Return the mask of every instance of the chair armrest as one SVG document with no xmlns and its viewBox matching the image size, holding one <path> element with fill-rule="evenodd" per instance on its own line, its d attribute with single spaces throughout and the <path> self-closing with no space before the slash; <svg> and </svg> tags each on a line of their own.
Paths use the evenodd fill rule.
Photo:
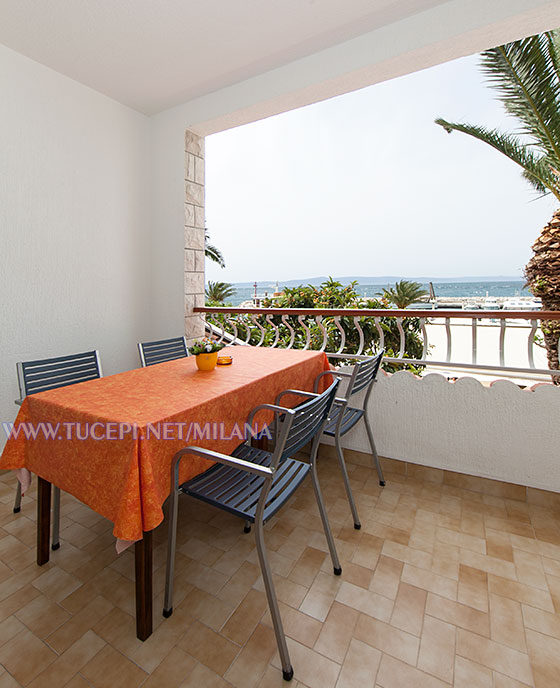
<svg viewBox="0 0 560 688">
<path fill-rule="evenodd" d="M 23 399 L 17 399 L 13 401 L 15 402 L 14 403 L 19 406 L 21 406 L 23 402 Z"/>
<path fill-rule="evenodd" d="M 189 446 L 177 452 L 174 458 L 174 467 L 185 454 L 193 454 L 231 467 L 236 468 L 265 477 L 269 478 L 273 476 L 274 470 L 268 467 L 263 466 L 237 458 L 199 447 L 193 446 Z"/>
<path fill-rule="evenodd" d="M 253 408 L 249 415 L 247 419 L 247 422 L 251 427 L 253 422 L 254 417 L 259 411 L 264 410 L 268 410 L 272 411 L 276 414 L 293 413 L 293 410 L 280 406 L 276 404 L 262 404 Z"/>
<path fill-rule="evenodd" d="M 320 379 L 326 375 L 330 375 L 338 377 L 340 376 L 345 377 L 350 377 L 354 374 L 349 371 L 342 371 L 337 369 L 335 370 L 330 370 L 321 372 L 315 379 L 314 386 L 314 392 L 317 393 Z"/>
<path fill-rule="evenodd" d="M 291 389 L 287 389 L 278 394 L 275 400 L 277 404 L 283 395 L 290 394 L 304 396 L 310 398 L 314 398 L 320 395 L 315 392 L 308 392 L 300 390 Z"/>
</svg>

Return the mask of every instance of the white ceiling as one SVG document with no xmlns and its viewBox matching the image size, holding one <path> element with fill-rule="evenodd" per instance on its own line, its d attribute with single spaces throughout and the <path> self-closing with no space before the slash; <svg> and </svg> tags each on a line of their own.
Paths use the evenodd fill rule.
<svg viewBox="0 0 560 688">
<path fill-rule="evenodd" d="M 40 0 L 0 0 L 0 43 L 144 113 L 152 114 L 262 73 L 437 5 L 445 4 L 446 0 Z"/>
</svg>

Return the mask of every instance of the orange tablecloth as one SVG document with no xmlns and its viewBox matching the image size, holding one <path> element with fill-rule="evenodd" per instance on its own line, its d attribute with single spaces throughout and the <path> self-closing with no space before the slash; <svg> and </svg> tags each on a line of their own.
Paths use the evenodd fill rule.
<svg viewBox="0 0 560 688">
<path fill-rule="evenodd" d="M 113 535 L 122 540 L 138 540 L 143 532 L 155 528 L 163 519 L 162 505 L 170 491 L 170 467 L 173 456 L 183 446 L 194 444 L 225 453 L 231 452 L 241 441 L 238 437 L 227 439 L 236 423 L 244 423 L 249 412 L 257 404 L 274 402 L 275 396 L 284 389 L 293 388 L 311 391 L 316 375 L 329 367 L 325 354 L 320 352 L 242 347 L 228 349 L 235 362 L 230 366 L 218 367 L 212 372 L 198 372 L 194 356 L 28 396 L 24 401 L 14 424 L 15 431 L 22 422 L 36 427 L 41 423 L 59 426 L 56 437 L 49 440 L 41 430 L 35 439 L 27 438 L 24 432 L 8 440 L 0 460 L 0 469 L 26 468 L 71 494 L 114 523 Z M 206 460 L 192 456 L 182 461 L 180 480 L 185 481 L 206 470 L 211 464 Z M 196 423 L 201 427 L 206 423 L 211 424 L 210 439 L 185 438 L 189 427 Z M 163 436 L 164 424 L 171 428 L 166 440 Z M 127 433 L 125 423 L 138 429 Z M 71 423 L 79 424 L 80 437 Z M 219 424 L 226 428 L 220 439 Z"/>
</svg>

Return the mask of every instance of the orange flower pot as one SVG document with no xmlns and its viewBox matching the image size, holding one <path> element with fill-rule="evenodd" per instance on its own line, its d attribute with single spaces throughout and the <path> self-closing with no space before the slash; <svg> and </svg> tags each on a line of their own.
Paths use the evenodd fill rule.
<svg viewBox="0 0 560 688">
<path fill-rule="evenodd" d="M 204 371 L 211 371 L 216 367 L 218 355 L 218 352 L 211 353 L 202 353 L 196 355 L 196 363 L 199 370 Z"/>
</svg>

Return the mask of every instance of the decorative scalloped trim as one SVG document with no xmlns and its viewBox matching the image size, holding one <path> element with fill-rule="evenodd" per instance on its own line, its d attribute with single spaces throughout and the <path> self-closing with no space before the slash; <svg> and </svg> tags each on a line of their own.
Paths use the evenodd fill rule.
<svg viewBox="0 0 560 688">
<path fill-rule="evenodd" d="M 506 379 L 498 379 L 494 380 L 488 385 L 483 385 L 480 381 L 473 377 L 467 375 L 456 380 L 448 380 L 442 373 L 432 372 L 422 377 L 406 370 L 402 370 L 394 373 L 381 372 L 387 381 L 391 378 L 401 379 L 406 376 L 418 382 L 424 382 L 428 381 L 431 384 L 451 385 L 455 388 L 459 389 L 468 386 L 476 386 L 486 391 L 494 389 L 502 390 L 506 388 L 514 389 L 521 393 L 532 392 L 540 395 L 547 394 L 547 395 L 560 393 L 560 387 L 550 383 L 542 382 L 538 382 L 531 386 L 523 389 L 515 383 Z"/>
</svg>

